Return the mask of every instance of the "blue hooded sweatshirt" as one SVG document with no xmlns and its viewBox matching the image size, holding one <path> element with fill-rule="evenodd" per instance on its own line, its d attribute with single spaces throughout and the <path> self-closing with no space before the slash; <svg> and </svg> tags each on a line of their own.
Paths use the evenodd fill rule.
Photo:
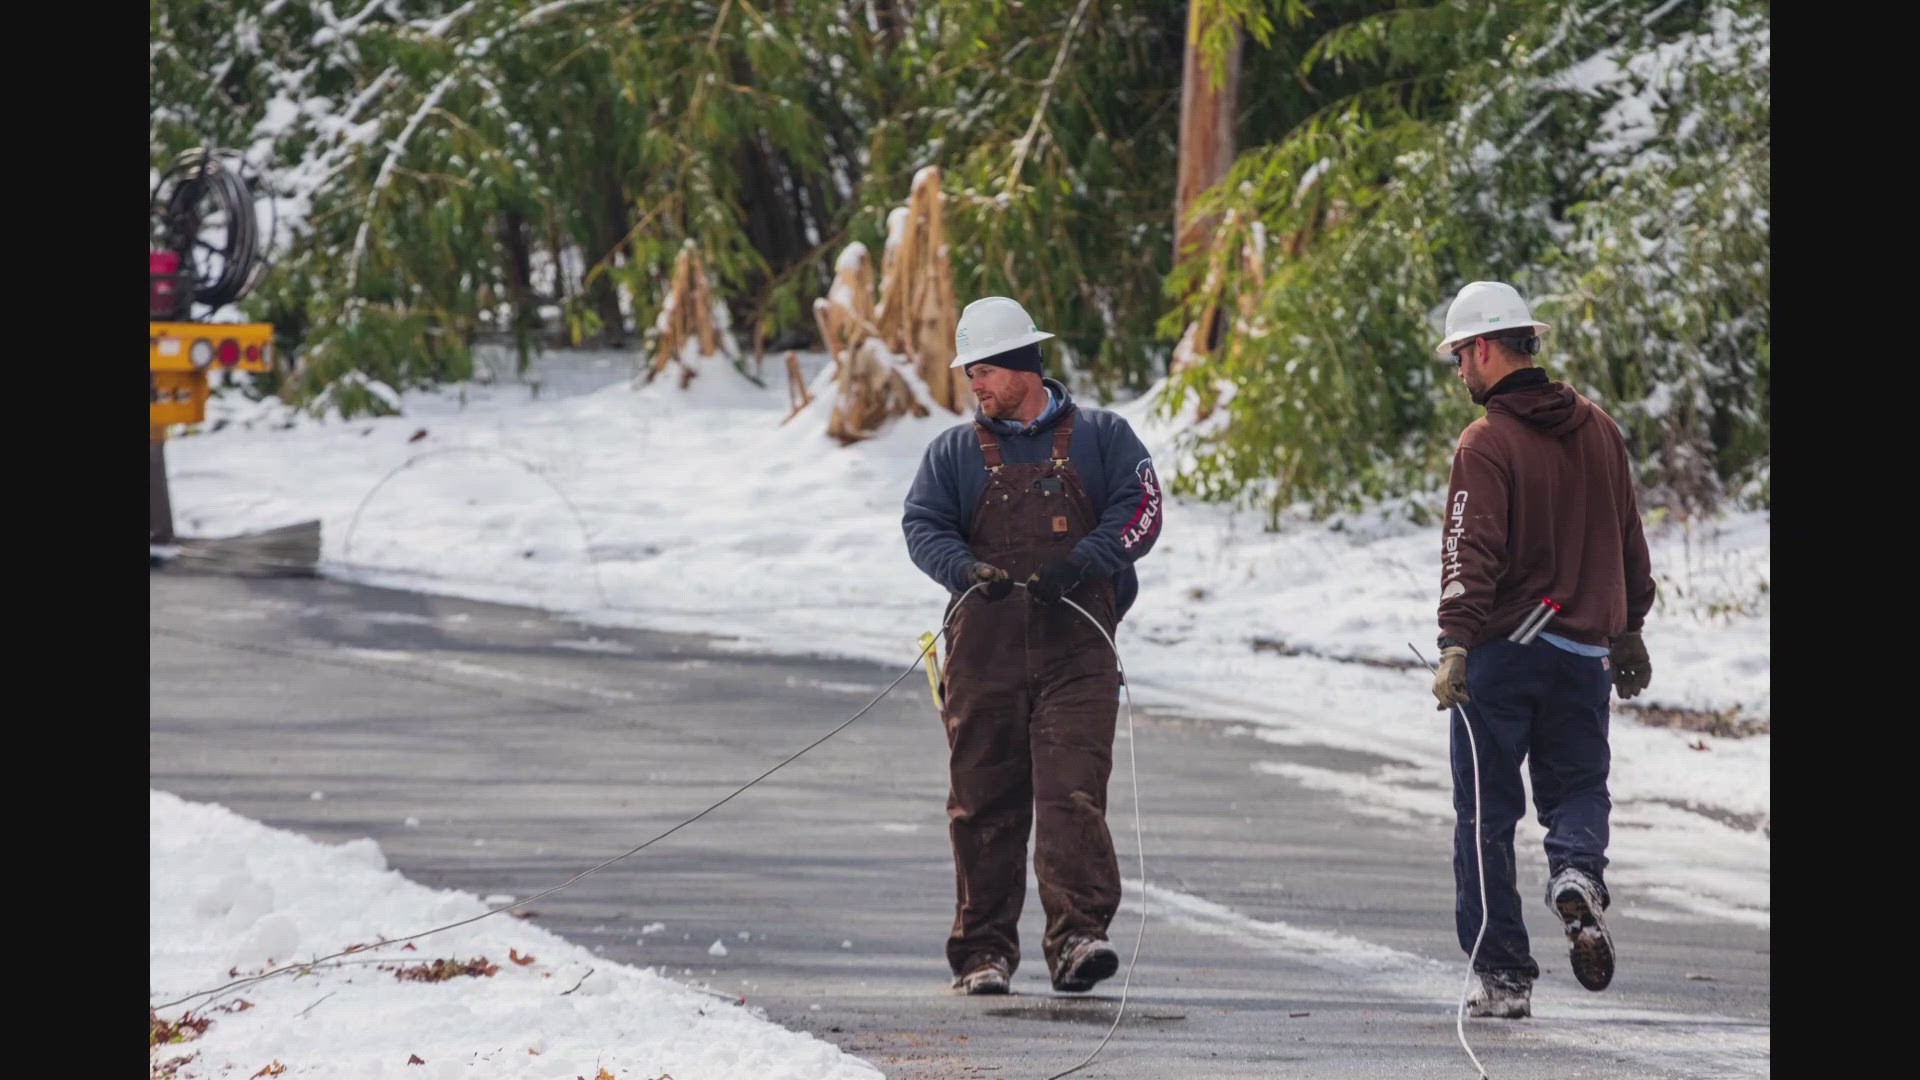
<svg viewBox="0 0 1920 1080">
<path fill-rule="evenodd" d="M 1077 407 L 1061 382 L 1044 379 L 1051 401 L 1048 409 L 1030 425 L 975 416 L 998 437 L 1006 463 L 1037 463 L 1050 457 L 1054 426 L 1071 411 L 1079 413 L 1069 441 L 1069 456 L 1099 519 L 1096 528 L 1076 544 L 1069 557 L 1095 575 L 1114 578 L 1117 617 L 1123 617 L 1137 596 L 1138 582 L 1132 563 L 1152 548 L 1159 534 L 1163 512 L 1162 492 L 1146 449 L 1124 418 L 1106 410 Z M 968 533 L 987 475 L 984 457 L 969 421 L 944 431 L 929 443 L 905 503 L 903 527 L 911 560 L 928 576 L 957 595 L 972 586 L 971 570 L 975 561 Z"/>
</svg>

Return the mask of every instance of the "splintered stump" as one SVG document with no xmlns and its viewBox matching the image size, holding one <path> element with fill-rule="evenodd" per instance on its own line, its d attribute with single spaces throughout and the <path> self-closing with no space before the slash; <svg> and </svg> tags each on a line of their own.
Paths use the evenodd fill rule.
<svg viewBox="0 0 1920 1080">
<path fill-rule="evenodd" d="M 790 410 L 786 418 L 782 420 L 783 425 L 812 403 L 812 396 L 805 383 L 797 356 L 794 352 L 790 351 L 786 354 L 785 363 L 788 379 Z"/>
<path fill-rule="evenodd" d="M 823 342 L 834 358 L 836 395 L 827 433 L 845 444 L 872 436 L 889 418 L 908 413 L 922 417 L 930 411 L 921 403 L 902 371 L 910 369 L 904 359 L 887 348 L 873 322 L 871 263 L 864 246 L 856 243 L 847 246 L 836 264 L 836 275 L 828 297 L 814 301 L 814 312 Z"/>
<path fill-rule="evenodd" d="M 929 166 L 916 174 L 908 204 L 891 212 L 876 302 L 870 254 L 856 241 L 842 250 L 828 296 L 814 302 L 814 313 L 823 343 L 834 357 L 837 397 L 827 432 L 845 444 L 872 436 L 890 418 L 904 414 L 927 416 L 932 405 L 957 413 L 965 407 L 967 386 L 964 376 L 950 369 L 957 316 L 943 227 L 938 169 Z"/>
<path fill-rule="evenodd" d="M 915 174 L 907 205 L 889 214 L 888 237 L 875 321 L 890 350 L 911 359 L 935 404 L 954 412 L 963 412 L 969 388 L 963 374 L 948 367 L 954 358 L 954 336 L 958 317 L 943 222 L 944 199 L 937 167 L 925 167 Z"/>
<path fill-rule="evenodd" d="M 721 351 L 721 336 L 717 330 L 711 285 L 698 247 L 690 239 L 683 244 L 674 264 L 668 296 L 655 325 L 658 336 L 657 352 L 646 379 L 651 383 L 672 363 L 681 367 L 680 385 L 684 390 L 699 373 L 697 362 L 689 356 L 687 346 L 697 342 L 697 357 L 711 357 Z"/>
</svg>

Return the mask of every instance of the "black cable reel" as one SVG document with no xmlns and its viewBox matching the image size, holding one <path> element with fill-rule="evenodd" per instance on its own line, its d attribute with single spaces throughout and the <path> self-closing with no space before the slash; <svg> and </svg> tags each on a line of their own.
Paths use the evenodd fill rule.
<svg viewBox="0 0 1920 1080">
<path fill-rule="evenodd" d="M 206 314 L 242 298 L 256 287 L 268 266 L 268 256 L 277 232 L 277 212 L 269 198 L 269 222 L 264 241 L 254 201 L 264 193 L 264 181 L 237 150 L 197 148 L 180 153 L 163 173 L 152 195 L 150 251 L 174 255 L 172 268 L 157 263 L 150 268 L 157 285 L 150 295 L 150 318 L 188 320 L 194 304 L 205 306 Z M 157 278 L 172 277 L 172 289 L 159 290 Z"/>
</svg>

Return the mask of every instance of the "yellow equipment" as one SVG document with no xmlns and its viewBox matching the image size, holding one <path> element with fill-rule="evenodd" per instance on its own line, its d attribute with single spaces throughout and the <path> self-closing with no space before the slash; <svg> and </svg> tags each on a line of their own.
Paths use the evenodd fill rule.
<svg viewBox="0 0 1920 1080">
<path fill-rule="evenodd" d="M 150 321 L 150 425 L 157 429 L 172 424 L 197 423 L 204 419 L 209 372 L 219 370 L 265 372 L 273 370 L 273 327 L 265 323 L 231 324 Z"/>
</svg>

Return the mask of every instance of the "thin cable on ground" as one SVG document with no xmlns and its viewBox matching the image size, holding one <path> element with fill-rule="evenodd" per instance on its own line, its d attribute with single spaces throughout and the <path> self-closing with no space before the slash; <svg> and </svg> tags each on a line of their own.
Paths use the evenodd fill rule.
<svg viewBox="0 0 1920 1080">
<path fill-rule="evenodd" d="M 862 708 L 840 724 L 712 804 L 633 848 L 582 871 L 563 883 L 527 897 L 477 915 L 403 937 L 386 939 L 372 946 L 346 950 L 307 962 L 290 964 L 153 1006 L 155 1010 L 167 1008 L 243 986 L 255 984 L 285 973 L 303 970 L 354 953 L 401 944 L 479 921 L 488 917 L 523 906 L 556 893 L 594 873 L 641 851 L 704 817 L 843 730 L 868 712 L 890 692 L 915 671 L 935 643 L 930 641 L 907 669 Z M 964 600 L 982 584 L 971 587 L 960 599 Z M 941 634 L 945 633 L 953 620 L 950 614 Z M 960 610 L 956 601 L 953 612 Z"/>
<path fill-rule="evenodd" d="M 351 547 L 362 513 L 366 506 L 387 483 L 419 462 L 446 455 L 461 453 L 498 457 L 513 463 L 548 486 L 566 507 L 580 532 L 598 598 L 603 606 L 610 609 L 614 607 L 603 585 L 597 559 L 593 556 L 591 534 L 582 515 L 573 501 L 559 485 L 536 466 L 514 455 L 491 447 L 477 446 L 455 446 L 429 450 L 412 456 L 385 474 L 362 498 L 356 506 L 343 537 L 340 560 L 332 565 L 351 567 Z"/>
<path fill-rule="evenodd" d="M 214 998 L 289 972 L 304 971 L 339 960 L 346 956 L 410 942 L 524 906 L 554 894 L 604 868 L 629 857 L 701 819 L 840 732 L 862 717 L 919 667 L 940 637 L 948 637 L 952 622 L 963 602 L 986 583 L 981 582 L 968 589 L 952 606 L 938 636 L 922 648 L 911 665 L 852 716 L 712 804 L 631 849 L 595 865 L 546 890 L 470 917 L 406 936 L 382 940 L 374 945 L 353 948 L 305 962 L 290 964 L 150 1007 L 158 1011 L 202 998 Z M 1141 884 L 1141 916 L 1116 1015 L 1102 1039 L 1083 1060 L 1069 1068 L 1049 1075 L 1045 1080 L 1060 1080 L 1089 1066 L 1112 1040 L 1129 1005 L 1131 981 L 1141 950 L 1147 918 L 1145 858 L 1131 694 L 1115 641 L 1097 619 L 1070 598 L 1061 600 L 1085 617 L 1112 649 L 1126 704 L 1130 778 L 1134 788 L 1136 848 Z M 354 962 L 374 962 L 363 958 Z"/>
<path fill-rule="evenodd" d="M 1475 977 L 1474 966 L 1488 921 L 1489 913 L 1486 900 L 1486 883 L 1484 869 L 1484 852 L 1481 840 L 1481 788 L 1478 770 L 1477 744 L 1463 706 L 1455 706 L 1453 711 L 1458 713 L 1469 740 L 1474 792 L 1474 825 L 1475 865 L 1477 871 L 1482 919 L 1468 960 L 1466 980 L 1457 1006 L 1456 1019 L 1457 1038 L 1482 1080 L 1490 1080 L 1489 1075 L 1469 1044 L 1464 1031 L 1465 1008 Z M 1438 672 L 1413 645 L 1409 643 L 1416 656 L 1437 676 Z"/>
</svg>

